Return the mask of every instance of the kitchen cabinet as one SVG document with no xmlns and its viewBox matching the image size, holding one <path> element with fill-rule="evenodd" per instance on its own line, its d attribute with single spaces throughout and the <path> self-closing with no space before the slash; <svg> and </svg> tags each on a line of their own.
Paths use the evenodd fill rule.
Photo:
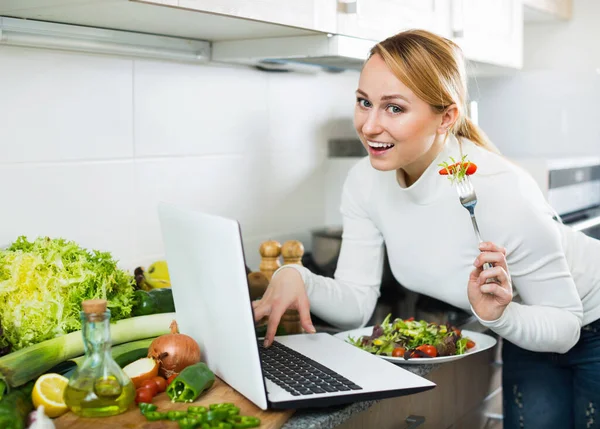
<svg viewBox="0 0 600 429">
<path fill-rule="evenodd" d="M 572 19 L 573 0 L 523 0 L 525 22 L 554 21 L 566 21 Z"/>
<path fill-rule="evenodd" d="M 336 0 L 256 0 L 250 1 L 242 0 L 140 0 L 146 3 L 162 4 L 166 2 L 178 7 L 205 13 L 211 13 L 233 17 L 259 21 L 312 30 L 331 33 L 335 32 L 336 22 Z"/>
<path fill-rule="evenodd" d="M 84 26 L 128 31 L 209 41 L 238 40 L 272 37 L 284 37 L 322 34 L 335 30 L 336 20 L 336 0 L 251 0 L 109 0 L 1 0 L 0 5 L 0 16 L 78 25 Z"/>
<path fill-rule="evenodd" d="M 518 69 L 522 67 L 523 59 L 523 11 L 522 0 L 452 0 L 451 16 L 452 28 L 452 38 L 462 49 L 469 60 L 497 66 Z"/>
<path fill-rule="evenodd" d="M 448 13 L 447 0 L 338 0 L 337 27 L 337 34 L 373 40 L 382 40 L 404 30 L 414 28 L 421 28 L 447 36 L 449 32 L 448 23 Z"/>
</svg>

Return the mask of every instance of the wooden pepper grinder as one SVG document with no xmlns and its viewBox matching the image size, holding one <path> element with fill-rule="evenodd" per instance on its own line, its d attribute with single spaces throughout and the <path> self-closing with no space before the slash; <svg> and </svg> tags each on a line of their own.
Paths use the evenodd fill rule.
<svg viewBox="0 0 600 429">
<path fill-rule="evenodd" d="M 301 259 L 304 253 L 304 246 L 300 241 L 294 240 L 289 240 L 284 243 L 282 247 L 283 265 L 294 264 L 302 265 Z M 293 309 L 289 309 L 282 315 L 281 323 L 285 329 L 290 334 L 295 334 L 303 332 L 298 311 Z"/>
<path fill-rule="evenodd" d="M 274 240 L 270 240 L 262 243 L 259 249 L 261 257 L 261 261 L 259 266 L 259 270 L 266 276 L 269 281 L 271 280 L 273 274 L 281 265 L 279 258 L 281 254 L 282 247 L 280 243 Z"/>
</svg>

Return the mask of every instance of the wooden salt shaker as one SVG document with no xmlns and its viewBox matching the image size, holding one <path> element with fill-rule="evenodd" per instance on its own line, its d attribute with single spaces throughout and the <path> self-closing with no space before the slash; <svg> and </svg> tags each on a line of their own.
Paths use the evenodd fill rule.
<svg viewBox="0 0 600 429">
<path fill-rule="evenodd" d="M 261 257 L 261 261 L 259 266 L 259 270 L 266 276 L 269 281 L 271 280 L 273 274 L 281 265 L 279 258 L 281 254 L 282 247 L 280 243 L 274 240 L 270 240 L 262 243 L 259 249 Z"/>
<path fill-rule="evenodd" d="M 289 240 L 284 243 L 281 251 L 283 258 L 283 265 L 294 264 L 302 265 L 301 259 L 304 253 L 304 246 L 300 241 L 294 240 Z M 290 334 L 295 334 L 303 332 L 298 311 L 293 309 L 288 309 L 281 318 L 281 323 L 285 330 Z"/>
</svg>

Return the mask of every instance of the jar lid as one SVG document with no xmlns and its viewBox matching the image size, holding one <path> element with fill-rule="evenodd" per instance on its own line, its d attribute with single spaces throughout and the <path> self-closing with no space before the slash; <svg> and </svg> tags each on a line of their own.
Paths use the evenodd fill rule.
<svg viewBox="0 0 600 429">
<path fill-rule="evenodd" d="M 88 314 L 95 313 L 104 313 L 107 308 L 107 301 L 103 299 L 94 299 L 90 300 L 86 300 L 82 302 L 83 311 Z"/>
</svg>

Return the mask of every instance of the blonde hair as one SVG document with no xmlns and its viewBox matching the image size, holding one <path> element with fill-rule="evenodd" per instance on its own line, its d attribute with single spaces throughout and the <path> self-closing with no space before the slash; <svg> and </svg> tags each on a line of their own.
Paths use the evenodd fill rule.
<svg viewBox="0 0 600 429">
<path fill-rule="evenodd" d="M 456 104 L 460 115 L 450 130 L 460 141 L 460 137 L 468 139 L 477 145 L 496 153 L 500 153 L 481 129 L 470 120 L 466 113 L 467 109 L 467 87 L 464 57 L 460 48 L 454 42 L 430 32 L 423 30 L 409 30 L 397 34 L 375 45 L 370 51 L 369 58 L 374 55 L 380 55 L 386 64 L 395 75 L 399 79 L 421 99 L 430 105 L 435 112 L 442 113 L 452 104 Z"/>
</svg>

